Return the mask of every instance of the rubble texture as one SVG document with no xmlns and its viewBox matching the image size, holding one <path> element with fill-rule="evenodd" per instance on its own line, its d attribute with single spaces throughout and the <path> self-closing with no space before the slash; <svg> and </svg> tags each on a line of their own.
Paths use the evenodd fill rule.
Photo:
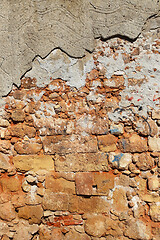
<svg viewBox="0 0 160 240">
<path fill-rule="evenodd" d="M 144 32 L 133 42 L 117 37 L 106 40 L 96 39 L 94 53 L 88 53 L 81 59 L 71 57 L 59 49 L 55 49 L 45 58 L 36 57 L 33 62 L 32 69 L 25 74 L 21 81 L 20 87 L 14 86 L 9 94 L 3 97 L 0 109 L 0 240 L 7 240 L 131 240 L 160 240 L 160 80 L 160 52 L 159 29 L 156 30 L 159 19 L 158 15 L 145 20 L 156 12 L 157 1 L 126 1 L 126 6 L 117 1 L 91 1 L 88 13 L 85 1 L 62 1 L 47 1 L 45 7 L 41 1 L 28 1 L 19 5 L 19 11 L 25 3 L 26 10 L 20 13 L 21 19 L 29 18 L 26 22 L 21 21 L 20 28 L 26 27 L 33 36 L 32 40 L 40 43 L 33 46 L 46 54 L 50 47 L 51 28 L 45 20 L 49 14 L 51 18 L 55 18 L 55 29 L 60 35 L 60 28 L 67 26 L 67 19 L 74 15 L 67 15 L 64 19 L 66 8 L 71 12 L 75 11 L 75 24 L 78 24 L 76 18 L 83 17 L 90 13 L 91 20 L 96 23 L 92 29 L 95 37 L 100 36 L 104 37 L 122 33 L 133 38 L 144 28 Z M 75 40 L 73 35 L 68 41 L 61 37 L 65 42 L 64 46 L 76 56 L 84 54 L 83 50 L 87 49 L 91 46 L 89 39 L 87 44 L 81 44 L 81 36 L 88 38 L 90 26 L 88 21 L 88 33 L 85 24 L 77 30 L 79 41 Z M 41 30 L 46 38 L 40 39 L 34 35 L 28 25 L 28 20 L 33 29 L 37 21 L 46 25 Z M 27 49 L 33 50 L 32 59 L 39 50 L 33 49 L 28 41 Z M 12 77 L 20 82 L 17 68 L 17 72 L 13 73 Z M 39 7 L 36 18 L 33 12 L 27 15 L 29 9 L 34 11 Z M 11 1 L 9 6 L 16 7 L 17 1 Z M 110 22 L 111 17 L 116 27 L 112 29 Z M 57 22 L 61 17 L 66 25 Z M 24 38 L 20 35 L 20 39 L 24 44 Z M 57 38 L 58 44 L 64 44 Z M 131 14 L 136 9 L 137 15 Z M 122 21 L 129 18 L 131 22 Z M 69 47 L 72 39 L 73 47 Z M 29 39 L 25 34 L 25 41 Z M 122 10 L 126 15 L 120 14 Z M 83 9 L 79 12 L 80 5 Z M 16 59 L 21 59 L 19 54 Z M 54 4 L 55 13 L 52 8 Z M 83 26 L 85 30 L 83 35 Z"/>
<path fill-rule="evenodd" d="M 156 29 L 160 27 L 159 18 L 159 12 L 160 8 L 158 0 L 145 0 L 141 1 L 133 0 L 116 0 L 112 1 L 92 0 L 48 0 L 44 2 L 43 0 L 26 0 L 17 1 L 1 0 L 0 5 L 1 12 L 0 15 L 0 71 L 0 96 L 7 95 L 12 88 L 13 83 L 19 86 L 21 77 L 32 67 L 32 61 L 37 55 L 44 59 L 54 48 L 60 48 L 69 55 L 73 57 L 82 57 L 86 54 L 86 50 L 90 52 L 94 50 L 94 38 L 108 38 L 117 35 L 125 36 L 131 39 L 135 39 L 144 29 Z M 75 72 L 78 69 L 83 76 L 83 69 L 79 70 L 79 66 L 73 66 Z M 76 62 L 75 59 L 70 62 Z M 57 70 L 52 69 L 53 72 Z M 76 82 L 80 80 L 77 78 Z"/>
</svg>

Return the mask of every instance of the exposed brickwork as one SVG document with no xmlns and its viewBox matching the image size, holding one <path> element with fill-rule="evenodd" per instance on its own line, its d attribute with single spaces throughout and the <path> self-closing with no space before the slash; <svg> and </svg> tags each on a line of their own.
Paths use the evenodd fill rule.
<svg viewBox="0 0 160 240">
<path fill-rule="evenodd" d="M 146 117 L 134 112 L 134 103 L 130 107 L 126 106 L 125 111 L 129 111 L 127 116 L 117 122 L 110 118 L 110 114 L 119 111 L 120 116 L 125 112 L 119 107 L 122 92 L 125 88 L 125 78 L 121 75 L 116 74 L 107 80 L 95 57 L 97 68 L 88 73 L 85 86 L 78 89 L 69 87 L 66 82 L 60 79 L 51 79 L 50 84 L 42 88 L 36 87 L 36 79 L 23 78 L 20 90 L 14 88 L 8 96 L 4 98 L 6 105 L 1 107 L 0 130 L 0 220 L 0 239 L 67 240 L 75 239 L 80 240 L 112 240 L 116 239 L 125 240 L 133 239 L 156 240 L 160 239 L 160 198 L 159 194 L 160 184 L 160 140 L 159 136 L 160 118 L 160 112 L 150 107 Z M 128 57 L 128 53 L 124 52 L 124 63 L 131 61 L 140 54 L 139 49 L 133 47 L 132 54 Z M 116 58 L 116 47 L 110 46 L 111 55 Z M 130 85 L 142 84 L 136 79 L 129 79 Z M 106 53 L 100 49 L 97 54 L 102 55 Z M 126 42 L 119 39 L 114 42 L 119 41 L 119 45 Z M 156 104 L 158 109 L 160 105 L 157 97 Z M 127 102 L 132 102 L 128 95 Z"/>
</svg>

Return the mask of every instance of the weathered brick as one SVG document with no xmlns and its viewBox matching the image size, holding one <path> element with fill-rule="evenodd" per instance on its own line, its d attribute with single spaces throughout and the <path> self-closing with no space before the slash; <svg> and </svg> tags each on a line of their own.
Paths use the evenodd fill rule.
<svg viewBox="0 0 160 240">
<path fill-rule="evenodd" d="M 70 153 L 72 154 L 61 155 L 57 155 L 54 157 L 55 165 L 55 170 L 58 171 L 62 171 L 67 172 L 71 171 L 75 172 L 80 171 L 108 171 L 108 164 L 107 155 L 104 153 L 76 153 L 74 154 Z"/>
<path fill-rule="evenodd" d="M 160 150 L 160 138 L 155 137 L 153 138 L 150 137 L 148 140 L 149 150 L 155 152 L 159 152 Z"/>
<path fill-rule="evenodd" d="M 94 173 L 94 183 L 96 187 L 96 195 L 108 195 L 110 190 L 110 189 L 114 188 L 114 180 L 115 176 L 111 173 L 101 172 L 96 172 L 98 173 Z"/>
<path fill-rule="evenodd" d="M 103 172 L 82 172 L 76 174 L 75 182 L 76 184 L 76 193 L 79 195 L 107 195 L 109 194 L 109 190 L 113 188 L 114 186 L 114 175 L 109 173 Z"/>
<path fill-rule="evenodd" d="M 0 184 L 4 192 L 15 192 L 21 189 L 21 183 L 19 179 L 15 177 L 9 177 L 5 178 L 1 178 L 0 180 Z"/>
<path fill-rule="evenodd" d="M 69 200 L 69 195 L 65 193 L 53 193 L 52 191 L 48 190 L 46 190 L 44 195 L 43 202 L 43 207 L 45 210 L 58 211 L 58 210 L 63 211 L 63 210 L 66 211 L 68 210 Z"/>
<path fill-rule="evenodd" d="M 72 212 L 76 212 L 81 214 L 84 213 L 108 213 L 110 208 L 110 203 L 108 200 L 107 196 L 94 196 L 87 198 L 80 196 L 73 195 L 69 195 L 69 211 Z"/>
<path fill-rule="evenodd" d="M 0 204 L 0 219 L 7 221 L 11 221 L 16 218 L 16 213 L 13 206 L 10 202 L 8 202 L 6 203 Z"/>
<path fill-rule="evenodd" d="M 77 173 L 76 176 L 75 180 L 76 186 L 76 193 L 79 195 L 90 195 L 94 194 L 94 188 L 93 190 L 94 182 L 94 176 L 92 172 L 79 172 L 81 173 Z"/>
<path fill-rule="evenodd" d="M 90 136 L 84 137 L 72 135 L 70 136 L 57 135 L 59 136 L 50 136 L 44 137 L 42 141 L 43 143 L 44 152 L 47 154 L 53 154 L 57 153 L 58 154 L 77 153 L 92 153 L 97 152 L 97 140 L 95 136 Z"/>
<path fill-rule="evenodd" d="M 38 154 L 42 148 L 42 144 L 37 143 L 33 142 L 35 143 L 27 142 L 19 142 L 15 143 L 14 147 L 15 151 L 19 154 Z"/>
<path fill-rule="evenodd" d="M 42 216 L 43 216 L 43 210 L 41 206 L 39 205 L 35 206 L 25 206 L 18 209 L 18 214 L 19 218 L 21 218 L 29 220 L 29 223 L 32 224 L 40 224 Z"/>
<path fill-rule="evenodd" d="M 105 117 L 104 119 L 97 116 L 85 115 L 86 116 L 81 116 L 81 117 L 77 119 L 76 124 L 76 133 L 80 133 L 83 132 L 85 133 L 98 135 L 103 134 L 107 134 L 108 132 L 108 119 Z"/>
<path fill-rule="evenodd" d="M 132 152 L 130 153 L 139 152 L 144 152 L 148 150 L 147 141 L 147 140 L 139 136 L 140 135 L 133 134 L 131 137 L 122 139 L 119 141 L 119 145 L 122 152 Z"/>
<path fill-rule="evenodd" d="M 37 171 L 41 169 L 52 170 L 54 170 L 54 165 L 53 160 L 51 156 L 39 155 L 20 155 L 22 156 L 17 156 L 13 157 L 13 161 L 14 165 L 18 171 L 24 172 L 31 171 L 29 170 Z"/>
<path fill-rule="evenodd" d="M 51 175 L 47 175 L 46 177 L 45 184 L 46 189 L 48 189 L 55 193 L 64 193 L 75 194 L 75 183 L 62 178 L 56 179 Z"/>
<path fill-rule="evenodd" d="M 117 138 L 113 135 L 111 134 L 106 135 L 98 136 L 98 146 L 101 151 L 106 152 L 110 152 L 114 151 L 112 152 L 116 151 L 117 148 L 116 145 Z"/>
<path fill-rule="evenodd" d="M 151 228 L 147 225 L 142 220 L 132 219 L 128 221 L 127 224 L 124 234 L 124 236 L 126 236 L 133 239 L 140 239 L 149 240 L 151 237 Z"/>
<path fill-rule="evenodd" d="M 126 212 L 128 209 L 128 204 L 126 196 L 126 193 L 124 189 L 122 188 L 118 188 L 120 189 L 115 189 L 115 191 L 113 193 L 113 203 L 112 208 L 117 211 L 120 212 Z"/>
</svg>

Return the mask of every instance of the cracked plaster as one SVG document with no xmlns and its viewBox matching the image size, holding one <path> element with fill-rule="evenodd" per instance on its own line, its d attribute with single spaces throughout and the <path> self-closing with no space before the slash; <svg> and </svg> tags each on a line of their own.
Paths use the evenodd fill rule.
<svg viewBox="0 0 160 240">
<path fill-rule="evenodd" d="M 20 85 L 20 79 L 25 72 L 32 68 L 32 60 L 37 56 L 42 56 L 35 60 L 41 62 L 41 58 L 45 58 L 54 48 L 59 48 L 72 57 L 82 57 L 87 54 L 86 51 L 92 52 L 94 48 L 95 38 L 108 38 L 117 35 L 122 35 L 134 39 L 139 35 L 143 28 L 148 29 L 159 28 L 159 1 L 155 0 L 145 0 L 141 1 L 133 0 L 116 0 L 112 1 L 108 0 L 104 1 L 100 0 L 54 0 L 56 1 L 49 0 L 45 1 L 39 0 L 11 0 L 0 0 L 0 52 L 0 97 L 8 94 L 11 89 L 13 84 Z M 80 87 L 84 82 L 85 73 L 90 70 L 93 64 L 91 59 L 88 64 L 85 58 L 80 60 L 65 57 L 63 53 L 62 59 L 67 58 L 70 63 L 69 66 L 65 64 L 65 68 L 57 70 L 55 76 L 60 77 L 65 75 L 71 86 Z M 54 65 L 62 66 L 57 59 Z M 55 52 L 59 54 L 59 49 Z M 45 80 L 40 80 L 41 84 Z M 34 62 L 33 64 L 33 72 L 34 70 Z M 53 72 L 52 68 L 50 71 Z"/>
</svg>

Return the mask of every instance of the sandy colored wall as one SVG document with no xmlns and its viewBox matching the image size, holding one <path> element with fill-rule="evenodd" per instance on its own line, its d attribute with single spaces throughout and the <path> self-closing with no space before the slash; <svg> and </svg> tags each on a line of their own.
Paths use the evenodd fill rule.
<svg viewBox="0 0 160 240">
<path fill-rule="evenodd" d="M 1 57 L 2 61 L 0 73 L 1 92 L 0 117 L 0 240 L 6 240 L 130 240 L 160 240 L 160 80 L 160 43 L 158 1 L 82 1 L 45 1 L 6 1 L 0 2 L 2 11 L 0 17 L 4 20 L 1 26 Z"/>
</svg>

